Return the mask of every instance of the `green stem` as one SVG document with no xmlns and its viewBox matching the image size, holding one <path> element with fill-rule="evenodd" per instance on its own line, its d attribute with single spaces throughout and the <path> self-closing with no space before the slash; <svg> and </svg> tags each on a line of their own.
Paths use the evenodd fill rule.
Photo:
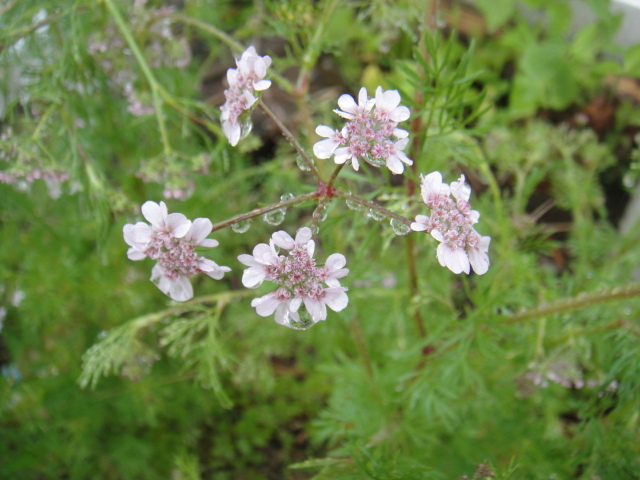
<svg viewBox="0 0 640 480">
<path fill-rule="evenodd" d="M 151 89 L 153 105 L 162 140 L 165 156 L 169 157 L 172 150 L 169 141 L 162 109 L 163 105 L 160 96 L 160 92 L 162 88 L 156 79 L 142 52 L 137 44 L 119 11 L 112 0 L 104 0 L 114 20 L 136 59 Z"/>
<path fill-rule="evenodd" d="M 509 325 L 522 323 L 528 320 L 555 315 L 566 312 L 582 309 L 597 304 L 629 298 L 640 297 L 640 283 L 634 283 L 624 287 L 616 287 L 602 291 L 587 293 L 582 293 L 574 297 L 563 299 L 540 305 L 536 307 L 516 313 L 508 318 L 505 323 Z"/>
<path fill-rule="evenodd" d="M 202 21 L 180 13 L 171 13 L 170 15 L 173 19 L 183 23 L 192 25 L 199 28 L 204 31 L 211 34 L 226 44 L 232 49 L 238 53 L 242 53 L 245 49 L 241 44 L 223 31 L 213 26 Z"/>
</svg>

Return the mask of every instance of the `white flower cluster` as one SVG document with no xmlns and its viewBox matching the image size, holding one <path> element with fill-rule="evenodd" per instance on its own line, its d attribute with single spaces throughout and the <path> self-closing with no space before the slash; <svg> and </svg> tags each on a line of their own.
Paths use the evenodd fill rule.
<svg viewBox="0 0 640 480">
<path fill-rule="evenodd" d="M 260 316 L 269 316 L 275 313 L 276 322 L 287 327 L 297 329 L 305 329 L 320 321 L 326 320 L 328 307 L 337 312 L 345 308 L 348 303 L 347 288 L 341 286 L 338 280 L 348 274 L 349 270 L 344 268 L 346 261 L 345 257 L 338 253 L 330 255 L 323 267 L 317 267 L 313 257 L 315 245 L 310 228 L 304 227 L 297 231 L 295 239 L 284 231 L 274 233 L 269 244 L 259 243 L 253 250 L 253 255 L 243 254 L 238 257 L 239 261 L 250 268 L 244 271 L 242 281 L 246 288 L 257 288 L 265 279 L 278 285 L 278 289 L 262 297 L 254 299 L 251 304 Z M 279 255 L 278 248 L 289 251 L 288 255 Z"/>
<path fill-rule="evenodd" d="M 240 59 L 236 60 L 237 68 L 232 68 L 227 71 L 227 79 L 230 87 L 224 92 L 227 101 L 221 108 L 222 112 L 221 117 L 223 132 L 232 146 L 236 146 L 240 139 L 245 137 L 251 131 L 251 124 L 246 113 L 250 110 L 257 100 L 256 92 L 266 90 L 271 85 L 271 81 L 264 78 L 272 59 L 268 56 L 258 56 L 254 47 L 250 46 L 242 55 Z"/>
<path fill-rule="evenodd" d="M 139 222 L 135 224 L 126 224 L 123 229 L 124 240 L 130 247 L 127 253 L 129 260 L 140 260 L 147 257 L 157 261 L 152 270 L 151 279 L 161 291 L 175 301 L 185 301 L 193 298 L 193 288 L 188 278 L 189 275 L 203 273 L 215 279 L 222 279 L 225 273 L 231 271 L 230 267 L 220 266 L 213 261 L 197 254 L 195 247 L 217 247 L 217 240 L 205 238 L 212 232 L 212 222 L 205 218 L 197 218 L 192 222 L 180 213 L 169 213 L 164 202 L 156 203 L 149 200 L 142 205 L 141 210 L 145 218 L 150 224 Z"/>
</svg>

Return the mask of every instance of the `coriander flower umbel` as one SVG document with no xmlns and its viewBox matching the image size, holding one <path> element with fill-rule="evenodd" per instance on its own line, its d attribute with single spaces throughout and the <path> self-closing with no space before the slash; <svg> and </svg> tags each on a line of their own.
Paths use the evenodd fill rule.
<svg viewBox="0 0 640 480">
<path fill-rule="evenodd" d="M 325 320 L 327 316 L 327 306 L 338 313 L 348 305 L 347 288 L 341 286 L 338 280 L 348 274 L 349 270 L 344 268 L 346 260 L 343 255 L 336 253 L 329 256 L 324 266 L 318 267 L 313 256 L 315 244 L 311 237 L 312 233 L 310 228 L 304 227 L 297 231 L 295 239 L 284 231 L 275 232 L 272 236 L 269 244 L 258 244 L 253 250 L 253 255 L 243 254 L 238 257 L 239 261 L 249 267 L 244 271 L 242 282 L 246 288 L 257 288 L 265 279 L 279 286 L 275 291 L 253 300 L 251 304 L 260 316 L 269 316 L 275 313 L 275 322 L 293 329 L 307 329 L 319 321 Z M 280 255 L 278 249 L 289 250 L 288 255 Z"/>
<path fill-rule="evenodd" d="M 247 113 L 258 99 L 255 92 L 268 89 L 272 81 L 264 79 L 272 60 L 268 55 L 262 56 L 257 55 L 255 48 L 251 45 L 242 55 L 240 59 L 236 60 L 237 68 L 231 68 L 227 70 L 228 89 L 224 91 L 226 102 L 221 108 L 222 112 L 221 119 L 223 131 L 232 146 L 237 145 L 238 141 L 249 133 L 251 129 L 249 114 Z"/>
<path fill-rule="evenodd" d="M 480 214 L 471 208 L 468 202 L 471 191 L 470 187 L 466 184 L 464 175 L 456 182 L 452 182 L 450 186 L 442 182 L 442 175 L 437 171 L 422 177 L 421 190 L 423 200 L 430 210 L 430 216 L 422 215 L 416 215 L 416 221 L 410 225 L 414 231 L 426 231 L 441 243 L 437 248 L 437 257 L 440 264 L 447 267 L 454 273 L 470 273 L 470 267 L 478 274 L 483 274 L 487 272 L 490 264 L 487 254 L 491 237 L 478 235 L 472 225 L 478 222 Z"/>
<path fill-rule="evenodd" d="M 141 210 L 145 218 L 151 225 L 141 222 L 135 224 L 126 224 L 123 228 L 124 241 L 130 246 L 127 253 L 129 260 L 139 260 L 148 257 L 158 262 L 152 269 L 151 280 L 164 294 L 177 301 L 185 301 L 193 298 L 193 288 L 188 278 L 191 275 L 202 273 L 219 280 L 232 269 L 225 266 L 220 266 L 213 261 L 201 256 L 195 251 L 196 247 L 217 247 L 217 240 L 205 238 L 212 232 L 212 222 L 205 218 L 197 218 L 192 222 L 180 213 L 169 213 L 163 201 L 158 204 L 149 200 L 142 205 Z"/>
<path fill-rule="evenodd" d="M 376 167 L 387 166 L 394 174 L 402 174 L 405 165 L 414 164 L 403 151 L 409 140 L 407 131 L 397 128 L 398 123 L 409 118 L 410 112 L 408 108 L 400 105 L 400 94 L 395 90 L 382 91 L 382 87 L 377 87 L 375 98 L 368 99 L 366 87 L 362 87 L 359 93 L 357 104 L 351 95 L 343 94 L 338 101 L 339 108 L 333 111 L 348 121 L 341 130 L 336 130 L 324 125 L 319 125 L 316 129 L 317 135 L 327 138 L 316 143 L 313 148 L 314 154 L 321 159 L 327 159 L 334 155 L 335 164 L 343 164 L 350 159 L 354 169 L 359 171 L 359 161 L 363 160 Z"/>
</svg>

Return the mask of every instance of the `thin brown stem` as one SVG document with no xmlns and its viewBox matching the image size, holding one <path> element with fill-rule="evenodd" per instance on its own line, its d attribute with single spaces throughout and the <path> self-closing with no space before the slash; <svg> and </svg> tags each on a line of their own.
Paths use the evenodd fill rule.
<svg viewBox="0 0 640 480">
<path fill-rule="evenodd" d="M 261 99 L 259 105 L 266 115 L 271 118 L 283 134 L 299 154 L 306 165 L 312 173 L 318 182 L 322 182 L 323 180 L 315 166 L 314 162 L 307 154 L 303 148 L 291 132 L 284 124 L 266 105 Z"/>
<path fill-rule="evenodd" d="M 359 204 L 376 210 L 391 218 L 395 219 L 403 223 L 408 226 L 411 226 L 412 221 L 373 202 L 371 202 L 359 196 L 338 191 L 337 190 L 334 194 L 335 197 L 343 198 Z"/>
<path fill-rule="evenodd" d="M 317 197 L 317 192 L 311 192 L 268 206 L 254 209 L 246 213 L 240 214 L 222 222 L 218 223 L 213 226 L 212 231 L 223 229 L 237 223 L 257 217 L 269 212 L 301 203 Z"/>
</svg>

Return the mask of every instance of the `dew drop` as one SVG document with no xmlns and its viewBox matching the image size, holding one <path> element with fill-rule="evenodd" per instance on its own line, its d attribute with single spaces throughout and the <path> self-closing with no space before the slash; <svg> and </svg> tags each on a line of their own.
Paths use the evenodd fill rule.
<svg viewBox="0 0 640 480">
<path fill-rule="evenodd" d="M 400 235 L 405 235 L 411 232 L 411 228 L 403 222 L 395 218 L 391 218 L 390 224 L 395 234 Z"/>
<path fill-rule="evenodd" d="M 365 207 L 359 203 L 349 199 L 347 199 L 346 202 L 347 207 L 352 210 L 357 211 L 362 211 L 366 210 L 366 207 Z M 351 192 L 347 192 L 348 195 L 351 195 Z"/>
<path fill-rule="evenodd" d="M 369 154 L 365 154 L 360 157 L 360 158 L 371 165 L 377 167 L 382 167 L 386 166 L 386 160 L 382 158 L 376 158 L 372 156 Z"/>
<path fill-rule="evenodd" d="M 310 171 L 311 169 L 307 162 L 301 155 L 297 155 L 296 158 L 296 162 L 301 171 Z M 312 158 L 311 160 L 310 158 L 312 164 L 314 163 Z"/>
<path fill-rule="evenodd" d="M 244 121 L 241 127 L 241 132 L 240 139 L 243 139 L 247 137 L 252 130 L 253 126 L 253 125 L 250 119 L 246 119 L 248 120 Z"/>
<path fill-rule="evenodd" d="M 249 229 L 251 225 L 251 219 L 247 219 L 236 223 L 231 225 L 231 228 L 234 232 L 239 233 L 244 233 L 249 230 Z"/>
<path fill-rule="evenodd" d="M 292 329 L 297 330 L 306 330 L 312 327 L 316 322 L 312 316 L 307 310 L 303 303 L 297 312 L 288 312 L 285 316 L 285 321 L 284 325 Z"/>
<path fill-rule="evenodd" d="M 285 209 L 278 209 L 265 213 L 262 218 L 265 222 L 271 225 L 276 226 L 280 225 L 284 221 L 286 213 Z"/>
<path fill-rule="evenodd" d="M 290 193 L 286 193 L 286 194 L 281 195 L 280 199 L 282 202 L 290 200 L 294 198 L 294 194 Z"/>
<path fill-rule="evenodd" d="M 386 215 L 383 213 L 375 209 L 369 209 L 367 216 L 377 221 L 381 221 L 385 219 Z"/>
</svg>

